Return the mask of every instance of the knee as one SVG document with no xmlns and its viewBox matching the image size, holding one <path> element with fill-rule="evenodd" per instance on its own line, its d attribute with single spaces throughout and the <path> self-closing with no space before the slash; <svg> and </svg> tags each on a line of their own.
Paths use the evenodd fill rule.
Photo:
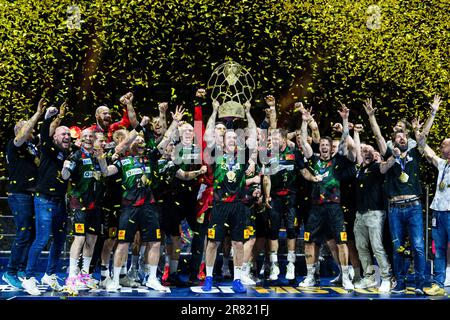
<svg viewBox="0 0 450 320">
<path fill-rule="evenodd" d="M 216 250 L 218 246 L 218 242 L 216 241 L 209 240 L 207 244 L 207 248 L 211 250 Z"/>
<path fill-rule="evenodd" d="M 236 250 L 243 250 L 243 242 L 234 241 L 233 240 L 232 245 L 235 249 Z"/>
</svg>

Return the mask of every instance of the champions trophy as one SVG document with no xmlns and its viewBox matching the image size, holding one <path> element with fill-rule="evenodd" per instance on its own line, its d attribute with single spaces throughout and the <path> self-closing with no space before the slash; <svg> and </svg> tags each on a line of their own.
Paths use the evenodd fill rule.
<svg viewBox="0 0 450 320">
<path fill-rule="evenodd" d="M 219 101 L 220 105 L 218 113 L 218 118 L 225 118 L 229 119 L 245 117 L 244 104 L 252 99 L 252 90 L 254 90 L 255 84 L 254 80 L 247 70 L 244 69 L 242 65 L 233 61 L 228 61 L 217 67 L 213 72 L 208 82 L 208 88 L 212 88 L 211 93 L 211 99 Z"/>
</svg>

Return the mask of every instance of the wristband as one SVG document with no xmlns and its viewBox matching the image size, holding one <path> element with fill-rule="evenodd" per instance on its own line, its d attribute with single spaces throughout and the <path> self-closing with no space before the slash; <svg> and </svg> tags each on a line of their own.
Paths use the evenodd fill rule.
<svg viewBox="0 0 450 320">
<path fill-rule="evenodd" d="M 134 131 L 140 132 L 144 130 L 142 126 L 139 124 L 134 128 L 136 130 Z"/>
</svg>

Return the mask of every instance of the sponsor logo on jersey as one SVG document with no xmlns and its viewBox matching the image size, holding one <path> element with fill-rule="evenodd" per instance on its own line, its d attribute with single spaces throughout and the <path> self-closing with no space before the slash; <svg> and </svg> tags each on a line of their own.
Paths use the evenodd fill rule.
<svg viewBox="0 0 450 320">
<path fill-rule="evenodd" d="M 126 230 L 119 230 L 118 235 L 118 240 L 125 240 L 125 234 Z"/>
<path fill-rule="evenodd" d="M 84 165 L 92 165 L 92 160 L 89 158 L 85 158 L 87 159 L 82 159 L 83 166 Z"/>
<path fill-rule="evenodd" d="M 128 170 L 126 173 L 126 177 L 128 178 L 135 175 L 143 174 L 143 172 L 141 168 L 133 168 L 135 169 Z"/>
<path fill-rule="evenodd" d="M 85 171 L 83 175 L 84 178 L 91 178 L 93 177 L 93 173 L 95 172 L 91 171 Z"/>
<path fill-rule="evenodd" d="M 85 230 L 84 228 L 84 224 L 82 223 L 75 223 L 75 232 L 77 233 L 84 234 Z"/>
<path fill-rule="evenodd" d="M 123 159 L 122 161 L 121 159 L 121 163 L 124 167 L 126 165 L 130 165 L 131 164 L 131 160 L 129 159 Z"/>
</svg>

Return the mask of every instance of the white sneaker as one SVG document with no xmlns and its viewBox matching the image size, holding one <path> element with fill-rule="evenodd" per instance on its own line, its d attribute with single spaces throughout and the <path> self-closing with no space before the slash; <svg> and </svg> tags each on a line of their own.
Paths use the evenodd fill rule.
<svg viewBox="0 0 450 320">
<path fill-rule="evenodd" d="M 241 274 L 241 282 L 243 285 L 250 286 L 255 286 L 256 284 L 256 283 L 250 276 L 250 274 L 244 273 L 245 274 Z"/>
<path fill-rule="evenodd" d="M 275 263 L 272 263 L 270 267 L 270 275 L 269 279 L 273 281 L 278 279 L 278 276 L 280 272 L 279 266 Z"/>
<path fill-rule="evenodd" d="M 364 289 L 378 286 L 374 276 L 367 276 L 369 277 L 365 277 L 359 281 L 355 283 L 354 287 L 360 289 Z"/>
<path fill-rule="evenodd" d="M 83 282 L 78 274 L 77 276 L 69 277 L 66 280 L 66 287 L 70 287 L 69 290 L 70 291 L 75 291 L 88 290 L 88 288 L 85 283 L 84 280 Z"/>
<path fill-rule="evenodd" d="M 121 278 L 120 278 L 119 282 L 122 287 L 126 287 L 137 288 L 141 285 L 140 284 L 127 275 L 125 277 Z"/>
<path fill-rule="evenodd" d="M 22 286 L 24 290 L 25 291 L 31 295 L 36 296 L 41 295 L 41 293 L 37 286 L 37 280 L 33 277 L 32 277 L 28 279 L 24 279 L 22 283 Z"/>
<path fill-rule="evenodd" d="M 107 285 L 110 281 L 111 281 L 113 280 L 109 277 L 106 277 L 104 280 L 100 281 L 99 287 L 100 285 L 100 287 L 105 289 Z"/>
<path fill-rule="evenodd" d="M 47 285 L 53 290 L 58 292 L 62 291 L 63 287 L 59 284 L 57 275 L 56 274 L 48 275 L 45 273 L 43 277 L 41 279 L 41 284 L 43 285 Z"/>
<path fill-rule="evenodd" d="M 343 275 L 342 280 L 342 285 L 345 290 L 353 290 L 354 288 L 354 286 L 351 280 L 350 279 L 349 275 Z"/>
<path fill-rule="evenodd" d="M 168 288 L 162 285 L 158 279 L 156 278 L 149 278 L 146 283 L 146 286 L 152 289 L 157 291 L 166 292 Z"/>
<path fill-rule="evenodd" d="M 295 264 L 291 262 L 290 261 L 287 265 L 286 270 L 286 274 L 285 278 L 288 280 L 292 280 L 295 279 Z"/>
<path fill-rule="evenodd" d="M 446 272 L 446 276 L 444 284 L 444 287 L 449 287 L 450 285 L 450 272 Z"/>
<path fill-rule="evenodd" d="M 307 275 L 302 282 L 300 282 L 298 286 L 301 287 L 314 287 L 316 282 L 315 279 L 314 275 Z"/>
<path fill-rule="evenodd" d="M 120 284 L 119 283 L 111 279 L 106 285 L 106 291 L 111 292 L 116 292 L 120 290 L 121 288 Z"/>
<path fill-rule="evenodd" d="M 382 293 L 389 293 L 391 289 L 391 283 L 390 279 L 383 279 L 379 288 L 378 289 L 379 292 Z"/>
</svg>

